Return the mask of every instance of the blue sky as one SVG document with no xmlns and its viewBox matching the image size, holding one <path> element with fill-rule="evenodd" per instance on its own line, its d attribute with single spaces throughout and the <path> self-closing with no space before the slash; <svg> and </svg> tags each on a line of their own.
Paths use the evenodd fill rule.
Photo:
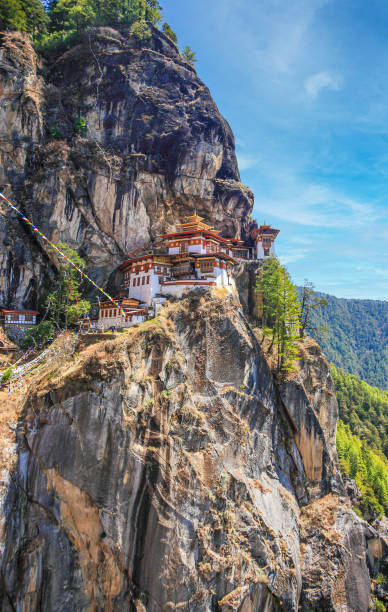
<svg viewBox="0 0 388 612">
<path fill-rule="evenodd" d="M 265 220 L 281 230 L 277 242 L 278 255 L 298 285 L 306 277 L 315 283 L 317 289 L 341 297 L 388 299 L 388 3 L 382 0 L 237 0 L 161 0 L 165 18 L 178 35 L 180 46 L 190 45 L 197 54 L 197 73 L 209 88 L 217 105 L 233 129 L 242 180 L 255 192 L 254 215 L 260 223 Z"/>
</svg>

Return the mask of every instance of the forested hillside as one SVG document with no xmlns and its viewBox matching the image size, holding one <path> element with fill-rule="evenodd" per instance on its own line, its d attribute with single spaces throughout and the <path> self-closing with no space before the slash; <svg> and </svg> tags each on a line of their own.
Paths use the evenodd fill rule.
<svg viewBox="0 0 388 612">
<path fill-rule="evenodd" d="M 347 373 L 332 365 L 331 370 L 338 402 L 340 419 L 337 434 L 337 448 L 342 472 L 354 479 L 362 494 L 359 505 L 361 512 L 369 519 L 378 513 L 388 512 L 388 392 L 372 387 L 357 377 Z"/>
<path fill-rule="evenodd" d="M 388 388 L 388 301 L 348 299 L 342 299 L 329 295 L 318 293 L 317 295 L 324 297 L 328 303 L 326 307 L 311 312 L 311 321 L 315 327 L 326 326 L 325 333 L 320 329 L 310 332 L 320 344 L 329 361 L 348 372 L 358 376 L 370 384 L 384 389 Z"/>
<path fill-rule="evenodd" d="M 388 459 L 388 391 L 383 391 L 369 385 L 355 376 L 347 373 L 332 365 L 331 370 L 339 406 L 339 415 L 343 422 L 349 425 L 353 434 L 366 441 L 369 447 L 378 452 L 383 452 Z"/>
</svg>

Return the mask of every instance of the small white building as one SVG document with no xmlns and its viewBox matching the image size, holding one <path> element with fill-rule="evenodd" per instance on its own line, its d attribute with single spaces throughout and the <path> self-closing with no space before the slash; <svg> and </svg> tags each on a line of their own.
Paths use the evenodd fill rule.
<svg viewBox="0 0 388 612">
<path fill-rule="evenodd" d="M 99 313 L 98 317 L 97 328 L 101 330 L 108 329 L 113 327 L 118 328 L 127 328 L 144 321 L 148 313 L 148 309 L 144 304 L 140 305 L 140 300 L 125 298 L 119 302 L 119 306 L 117 306 L 111 302 L 104 302 L 99 304 Z"/>
<path fill-rule="evenodd" d="M 3 321 L 5 326 L 16 326 L 20 328 L 27 329 L 36 325 L 38 313 L 40 312 L 32 310 L 15 310 L 2 308 L 0 311 L 0 315 Z"/>
</svg>

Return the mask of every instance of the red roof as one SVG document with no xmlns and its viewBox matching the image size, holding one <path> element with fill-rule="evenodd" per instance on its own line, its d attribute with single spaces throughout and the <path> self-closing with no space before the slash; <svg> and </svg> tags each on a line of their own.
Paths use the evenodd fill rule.
<svg viewBox="0 0 388 612">
<path fill-rule="evenodd" d="M 38 315 L 39 313 L 39 311 L 29 310 L 14 310 L 1 308 L 0 311 L 4 313 L 5 314 L 21 314 L 21 315 L 25 314 L 34 315 Z"/>
<path fill-rule="evenodd" d="M 193 230 L 195 231 L 183 232 L 177 232 L 169 234 L 162 235 L 161 238 L 169 238 L 188 237 L 200 234 L 201 235 L 205 235 L 214 239 L 220 242 L 230 242 L 234 239 L 228 238 L 224 238 L 208 230 Z"/>
<path fill-rule="evenodd" d="M 275 237 L 279 234 L 280 230 L 272 228 L 271 226 L 265 225 L 261 225 L 260 227 L 253 230 L 251 234 L 253 238 L 255 238 L 259 235 L 274 235 Z"/>
</svg>

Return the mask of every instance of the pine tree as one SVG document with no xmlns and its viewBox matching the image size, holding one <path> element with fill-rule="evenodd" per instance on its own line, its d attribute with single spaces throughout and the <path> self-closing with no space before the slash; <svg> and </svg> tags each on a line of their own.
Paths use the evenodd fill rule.
<svg viewBox="0 0 388 612">
<path fill-rule="evenodd" d="M 190 66 L 194 67 L 195 63 L 197 60 L 195 56 L 195 54 L 189 46 L 185 46 L 181 53 L 182 57 Z"/>
<path fill-rule="evenodd" d="M 317 309 L 327 306 L 328 302 L 325 298 L 321 298 L 315 294 L 315 288 L 313 283 L 305 279 L 301 295 L 301 321 L 300 334 L 302 338 L 306 331 L 318 331 L 318 329 L 324 329 L 313 325 L 311 318 L 312 312 Z"/>
<path fill-rule="evenodd" d="M 0 5 L 0 30 L 12 30 L 27 31 L 27 18 L 22 6 L 21 0 L 1 0 Z"/>
<path fill-rule="evenodd" d="M 90 303 L 82 298 L 80 287 L 82 280 L 79 273 L 69 262 L 61 257 L 58 263 L 58 275 L 53 289 L 47 297 L 47 312 L 58 327 L 63 327 L 67 328 L 69 324 L 74 324 L 79 317 L 87 313 L 90 309 Z M 76 264 L 81 270 L 85 268 L 85 262 L 75 251 L 65 244 L 57 244 L 58 248 L 66 255 L 66 257 Z"/>
<path fill-rule="evenodd" d="M 271 335 L 269 350 L 271 352 L 275 344 L 278 358 L 278 369 L 283 372 L 291 370 L 299 352 L 298 345 L 300 322 L 300 305 L 296 288 L 292 283 L 286 270 L 275 257 L 270 257 L 265 262 L 257 283 L 257 289 L 261 303 L 262 324 L 265 337 Z"/>
<path fill-rule="evenodd" d="M 163 25 L 163 28 L 162 28 L 165 35 L 177 45 L 178 43 L 178 37 L 169 25 L 169 24 L 165 22 Z"/>
</svg>

